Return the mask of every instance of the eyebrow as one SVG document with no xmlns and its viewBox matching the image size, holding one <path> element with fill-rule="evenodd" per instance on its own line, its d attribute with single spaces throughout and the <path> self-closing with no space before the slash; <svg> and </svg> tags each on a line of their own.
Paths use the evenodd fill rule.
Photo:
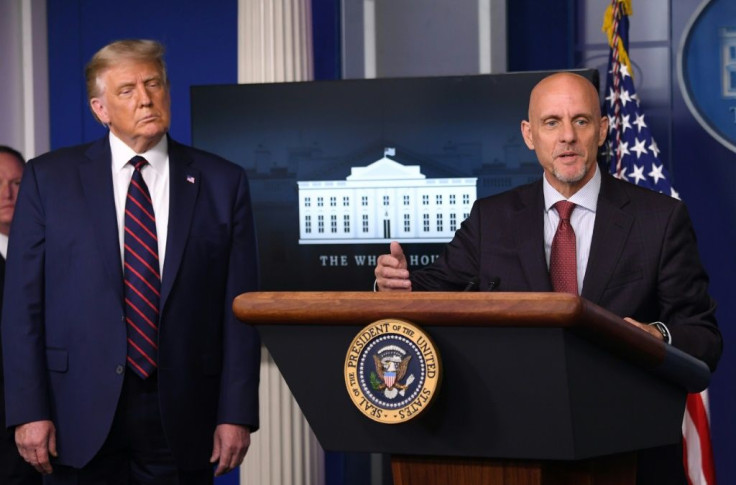
<svg viewBox="0 0 736 485">
<path fill-rule="evenodd" d="M 557 113 L 541 113 L 538 118 L 542 120 L 549 119 L 561 119 L 566 117 L 566 115 L 561 115 Z M 596 115 L 592 112 L 581 112 L 571 115 L 571 119 L 585 118 L 590 119 L 594 119 Z"/>
<path fill-rule="evenodd" d="M 127 80 L 118 84 L 114 87 L 116 91 L 129 87 L 132 87 L 136 85 L 138 81 L 137 80 L 133 81 Z M 159 74 L 155 74 L 145 78 L 142 81 L 143 85 L 151 81 L 157 81 L 162 82 L 163 77 Z"/>
</svg>

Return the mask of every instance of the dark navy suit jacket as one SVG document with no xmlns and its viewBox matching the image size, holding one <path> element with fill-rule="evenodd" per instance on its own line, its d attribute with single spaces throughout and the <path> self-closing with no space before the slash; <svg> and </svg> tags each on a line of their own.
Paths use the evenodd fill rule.
<svg viewBox="0 0 736 485">
<path fill-rule="evenodd" d="M 21 457 L 16 446 L 14 434 L 14 430 L 6 428 L 5 421 L 5 408 L 4 383 L 0 374 L 0 484 L 7 485 L 41 485 L 42 481 L 42 476 Z M 0 293 L 1 295 L 2 291 L 5 273 L 5 259 L 0 256 Z M 0 309 L 2 307 L 2 296 L 0 295 Z M 0 348 L 0 360 L 3 356 Z M 0 369 L 2 368 L 1 361 L 0 363 Z"/>
<path fill-rule="evenodd" d="M 126 332 L 123 316 L 123 279 L 111 171 L 111 155 L 107 136 L 91 144 L 54 151 L 27 163 L 18 198 L 9 249 L 2 326 L 8 426 L 50 418 L 57 427 L 58 464 L 82 467 L 97 453 L 108 435 L 121 392 L 126 359 Z M 243 424 L 257 430 L 260 344 L 256 330 L 235 320 L 231 305 L 236 294 L 257 289 L 257 251 L 247 179 L 243 169 L 216 156 L 169 141 L 170 183 L 170 209 L 166 253 L 162 278 L 159 343 L 159 398 L 164 431 L 180 468 L 206 468 L 211 454 L 214 428 L 219 423 Z"/>
<path fill-rule="evenodd" d="M 722 352 L 722 340 L 715 318 L 715 304 L 708 294 L 708 278 L 700 262 L 694 232 L 685 205 L 677 200 L 603 174 L 590 252 L 581 296 L 622 317 L 631 317 L 642 322 L 662 321 L 668 325 L 675 346 L 707 363 L 714 370 Z M 412 289 L 443 291 L 463 290 L 473 280 L 481 291 L 488 288 L 491 281 L 498 280 L 495 291 L 553 292 L 544 251 L 544 197 L 541 180 L 476 202 L 470 214 L 438 260 L 427 268 L 411 272 Z"/>
</svg>

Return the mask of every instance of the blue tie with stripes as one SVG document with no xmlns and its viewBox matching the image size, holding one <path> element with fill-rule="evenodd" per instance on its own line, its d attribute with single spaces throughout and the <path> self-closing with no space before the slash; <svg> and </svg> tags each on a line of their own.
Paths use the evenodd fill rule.
<svg viewBox="0 0 736 485">
<path fill-rule="evenodd" d="M 160 278 L 157 234 L 153 206 L 148 188 L 142 177 L 141 170 L 148 162 L 143 157 L 135 156 L 128 162 L 134 166 L 125 205 L 124 230 L 124 282 L 125 310 L 127 334 L 127 362 L 129 367 L 142 378 L 148 378 L 157 368 Z"/>
</svg>

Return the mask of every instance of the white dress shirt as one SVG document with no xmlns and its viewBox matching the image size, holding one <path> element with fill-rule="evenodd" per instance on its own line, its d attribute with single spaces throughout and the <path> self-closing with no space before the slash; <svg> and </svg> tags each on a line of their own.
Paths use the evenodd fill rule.
<svg viewBox="0 0 736 485">
<path fill-rule="evenodd" d="M 161 141 L 148 151 L 138 154 L 110 131 L 109 135 L 112 157 L 112 175 L 118 227 L 119 241 L 122 262 L 124 251 L 124 218 L 125 204 L 129 185 L 134 168 L 128 163 L 134 156 L 139 155 L 145 158 L 149 163 L 141 169 L 142 176 L 150 192 L 155 217 L 158 242 L 159 269 L 163 278 L 163 272 L 169 213 L 169 196 L 170 190 L 169 173 L 168 141 L 166 136 L 162 137 Z"/>
</svg>

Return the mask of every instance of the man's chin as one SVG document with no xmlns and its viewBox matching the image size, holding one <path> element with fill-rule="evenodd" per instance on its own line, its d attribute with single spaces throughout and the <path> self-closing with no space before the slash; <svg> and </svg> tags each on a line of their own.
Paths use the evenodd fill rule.
<svg viewBox="0 0 736 485">
<path fill-rule="evenodd" d="M 563 183 L 570 184 L 578 183 L 586 177 L 587 170 L 583 169 L 584 170 L 573 171 L 575 172 L 567 171 L 561 171 L 555 170 L 553 174 L 557 180 Z"/>
<path fill-rule="evenodd" d="M 555 178 L 564 184 L 575 184 L 581 181 L 585 176 L 585 174 L 582 175 L 566 176 L 558 174 L 555 174 Z"/>
<path fill-rule="evenodd" d="M 145 129 L 140 132 L 139 138 L 149 140 L 149 142 L 157 142 L 165 135 L 167 130 L 161 127 L 150 126 L 149 129 Z"/>
</svg>

